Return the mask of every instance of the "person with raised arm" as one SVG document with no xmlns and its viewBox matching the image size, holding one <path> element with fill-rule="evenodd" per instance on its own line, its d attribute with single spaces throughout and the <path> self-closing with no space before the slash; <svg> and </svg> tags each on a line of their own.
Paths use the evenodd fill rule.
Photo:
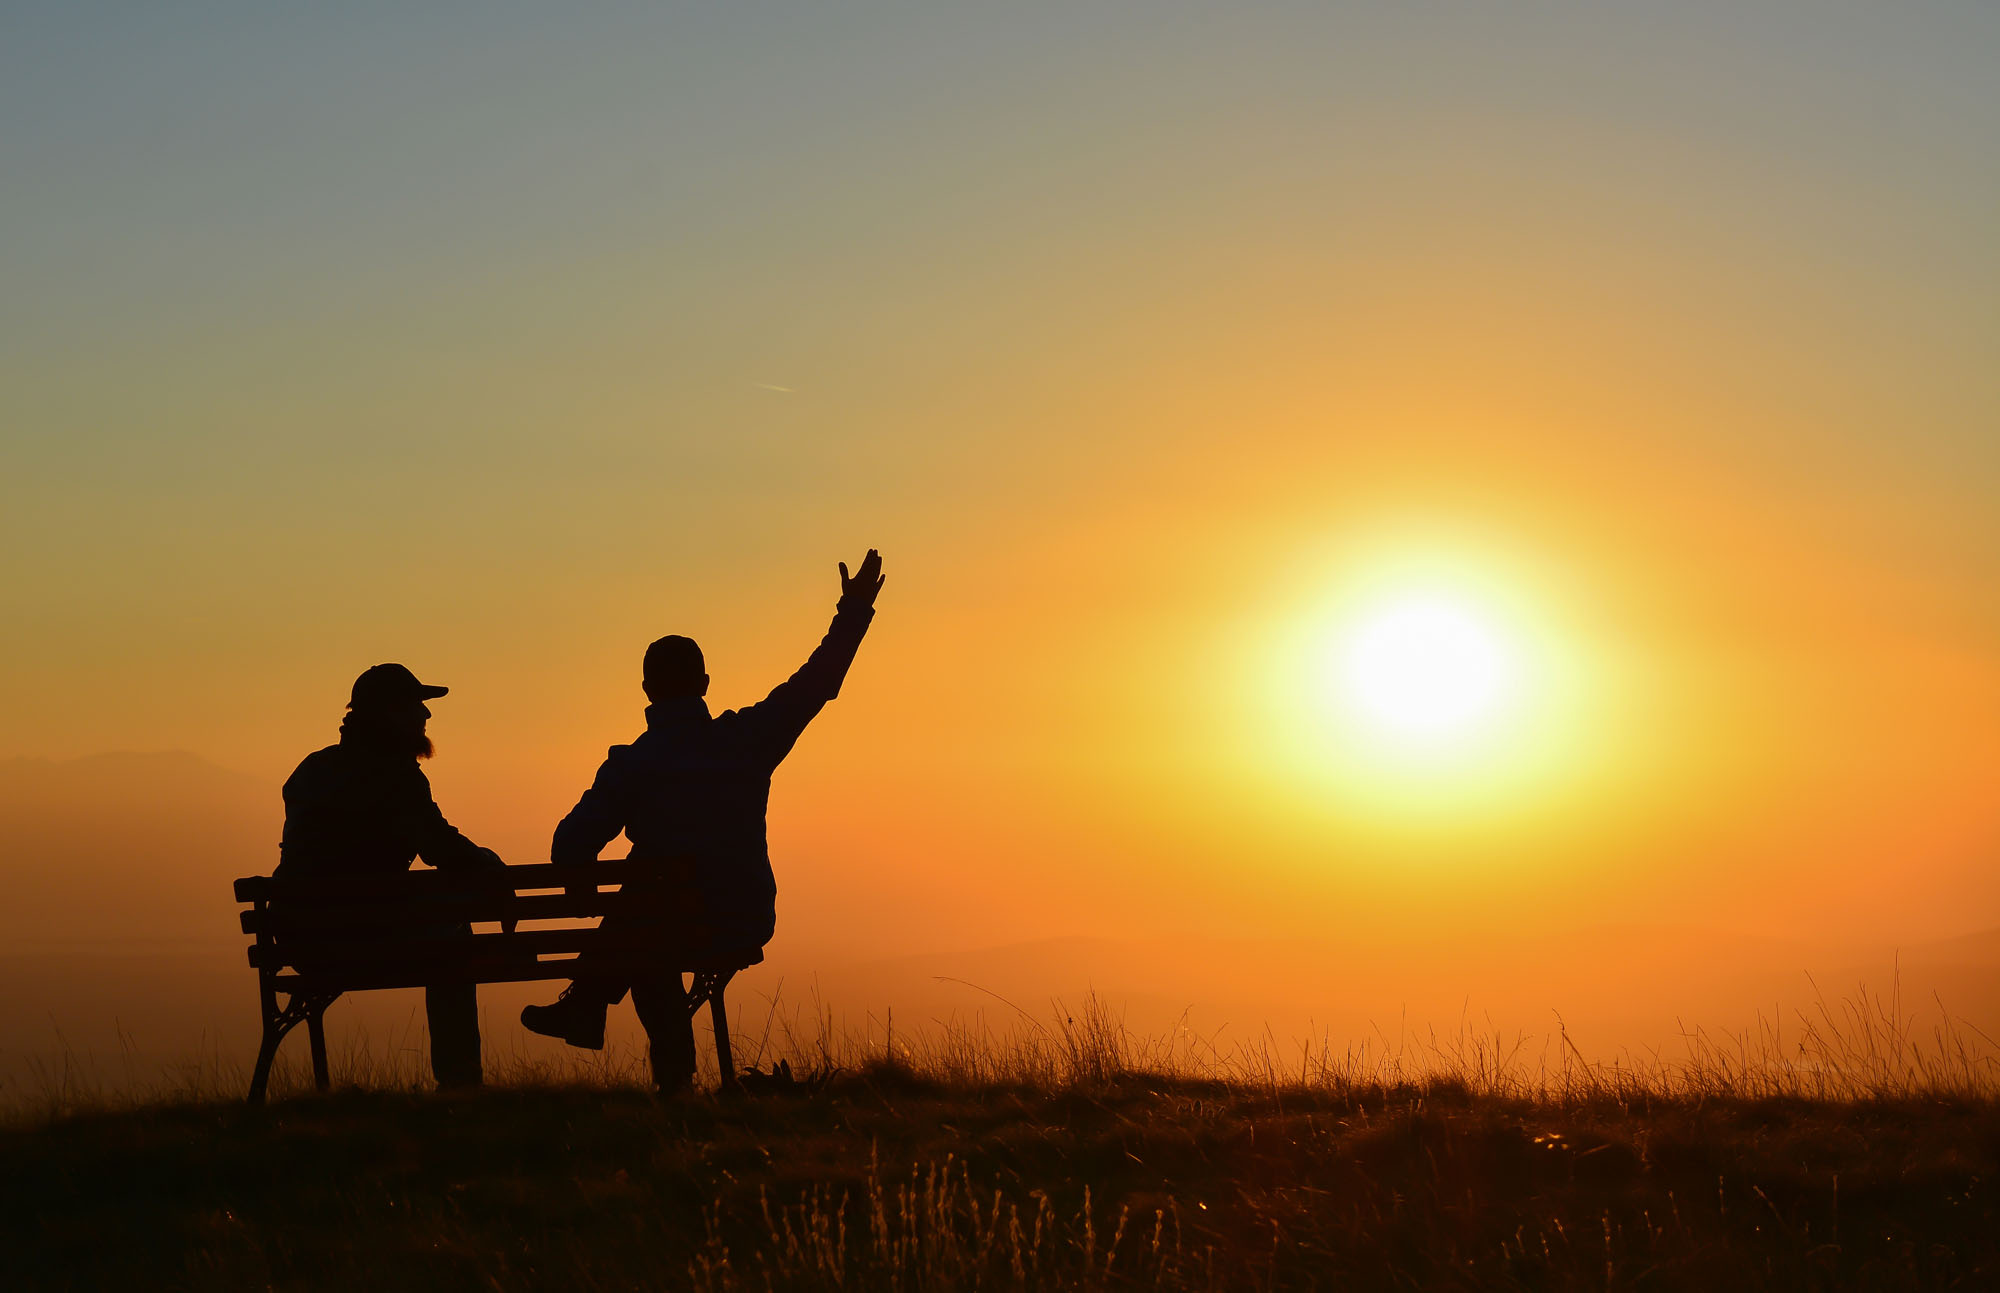
<svg viewBox="0 0 2000 1293">
<path fill-rule="evenodd" d="M 530 1030 L 588 1049 L 602 1049 L 607 1010 L 629 991 L 649 1038 L 655 1083 L 665 1092 L 691 1084 L 695 1066 L 692 1026 L 680 970 L 696 963 L 745 963 L 774 933 L 776 888 L 765 832 L 771 776 L 815 716 L 837 696 L 874 614 L 874 602 L 884 582 L 879 554 L 871 548 L 854 574 L 840 562 L 841 593 L 829 631 L 801 668 L 758 703 L 712 716 L 705 699 L 710 681 L 701 649 L 687 636 L 664 636 L 648 646 L 643 659 L 646 730 L 630 744 L 611 747 L 591 786 L 555 830 L 550 859 L 557 864 L 591 862 L 622 830 L 629 840 L 634 877 L 620 888 L 621 905 L 601 926 L 619 932 L 627 946 L 641 946 L 652 969 L 639 973 L 586 959 L 556 1003 L 524 1007 L 521 1022 Z"/>
</svg>

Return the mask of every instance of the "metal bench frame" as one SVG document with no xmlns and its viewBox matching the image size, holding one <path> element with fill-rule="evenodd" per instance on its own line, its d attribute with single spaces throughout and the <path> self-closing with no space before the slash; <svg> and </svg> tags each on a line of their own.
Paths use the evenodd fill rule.
<svg viewBox="0 0 2000 1293">
<path fill-rule="evenodd" d="M 247 1100 L 262 1104 L 276 1053 L 284 1038 L 302 1022 L 308 1027 L 316 1089 L 331 1086 L 322 1014 L 344 992 L 470 982 L 477 984 L 572 978 L 577 956 L 589 951 L 601 967 L 623 964 L 658 974 L 657 960 L 592 926 L 517 928 L 513 933 L 444 934 L 450 927 L 511 917 L 522 923 L 604 917 L 617 905 L 617 886 L 632 877 L 632 862 L 613 860 L 586 864 L 509 866 L 503 872 L 513 896 L 506 899 L 497 887 L 469 892 L 462 878 L 432 870 L 296 885 L 261 876 L 237 879 L 234 886 L 242 932 L 255 936 L 247 957 L 257 972 L 263 1035 Z M 685 966 L 690 1015 L 706 1003 L 711 1011 L 718 1064 L 725 1089 L 736 1085 L 723 992 L 737 971 L 763 961 L 762 951 L 753 950 Z M 302 951 L 308 962 L 303 969 L 292 961 Z"/>
</svg>

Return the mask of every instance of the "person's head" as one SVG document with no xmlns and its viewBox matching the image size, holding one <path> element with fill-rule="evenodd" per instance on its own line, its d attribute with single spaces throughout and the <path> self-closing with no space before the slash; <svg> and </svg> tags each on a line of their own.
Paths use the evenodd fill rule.
<svg viewBox="0 0 2000 1293">
<path fill-rule="evenodd" d="M 704 697 L 710 683 L 701 649 L 693 640 L 683 636 L 671 635 L 658 639 L 649 646 L 644 656 L 642 685 L 650 701 L 659 702 L 684 697 Z"/>
<path fill-rule="evenodd" d="M 341 728 L 343 737 L 351 737 L 393 752 L 428 759 L 435 751 L 425 729 L 431 713 L 425 701 L 447 694 L 448 688 L 421 683 L 410 670 L 399 664 L 379 664 L 368 669 L 357 678 L 352 690 L 348 714 Z"/>
</svg>

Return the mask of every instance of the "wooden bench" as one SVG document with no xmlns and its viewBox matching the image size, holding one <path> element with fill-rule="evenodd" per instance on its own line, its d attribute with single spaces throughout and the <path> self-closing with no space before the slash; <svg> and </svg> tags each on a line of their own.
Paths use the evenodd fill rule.
<svg viewBox="0 0 2000 1293">
<path fill-rule="evenodd" d="M 247 1098 L 262 1103 L 277 1048 L 300 1022 L 308 1026 L 316 1087 L 324 1092 L 330 1083 L 322 1015 L 343 992 L 456 983 L 499 983 L 572 978 L 576 956 L 590 951 L 601 970 L 659 973 L 657 960 L 592 926 L 528 927 L 530 923 L 600 918 L 616 906 L 618 885 L 632 878 L 631 862 L 612 860 L 585 864 L 508 866 L 501 872 L 509 889 L 470 890 L 462 877 L 427 869 L 386 876 L 317 881 L 305 886 L 261 876 L 235 880 L 242 932 L 255 936 L 247 955 L 258 976 L 263 1036 Z M 762 952 L 754 949 L 723 959 L 681 967 L 694 978 L 688 996 L 691 1015 L 705 1002 L 711 1009 L 718 1062 L 724 1087 L 735 1084 L 723 991 L 737 970 L 762 962 Z M 505 916 L 522 923 L 515 931 L 462 934 L 457 926 L 498 922 Z"/>
</svg>

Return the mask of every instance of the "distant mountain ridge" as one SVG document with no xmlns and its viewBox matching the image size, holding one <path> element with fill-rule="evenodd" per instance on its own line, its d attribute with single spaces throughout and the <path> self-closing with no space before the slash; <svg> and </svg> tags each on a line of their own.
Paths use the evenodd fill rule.
<svg viewBox="0 0 2000 1293">
<path fill-rule="evenodd" d="M 284 814 L 276 787 L 182 751 L 154 753 L 108 753 L 61 761 L 27 758 L 0 759 L 0 877 L 11 900 L 0 908 L 0 939 L 16 951 L 78 943 L 185 943 L 239 939 L 229 885 L 236 876 L 266 871 L 275 863 Z"/>
</svg>

